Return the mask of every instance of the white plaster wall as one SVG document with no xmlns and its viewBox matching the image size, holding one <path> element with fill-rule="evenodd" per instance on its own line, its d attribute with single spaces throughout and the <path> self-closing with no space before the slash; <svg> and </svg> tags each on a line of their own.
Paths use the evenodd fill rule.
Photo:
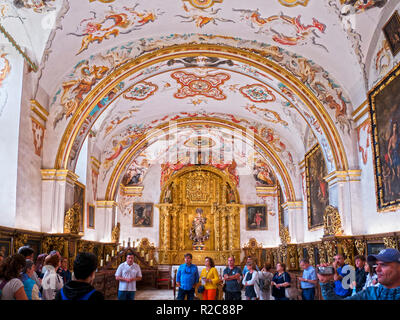
<svg viewBox="0 0 400 320">
<path fill-rule="evenodd" d="M 14 227 L 17 203 L 17 181 L 18 159 L 18 148 L 20 121 L 21 91 L 22 86 L 23 60 L 12 47 L 5 45 L 0 47 L 0 53 L 6 53 L 6 59 L 10 62 L 11 68 L 10 72 L 1 85 L 0 90 L 0 179 L 1 183 L 0 188 L 0 206 L 1 210 L 0 219 L 0 225 L 8 227 Z M 0 44 L 4 41 L 0 35 Z"/>
<path fill-rule="evenodd" d="M 158 248 L 159 244 L 159 209 L 153 206 L 153 227 L 133 227 L 133 217 L 131 212 L 125 215 L 118 210 L 117 219 L 121 226 L 120 233 L 120 242 L 125 241 L 125 245 L 130 237 L 131 244 L 132 246 L 132 241 L 136 241 L 145 237 Z M 161 191 L 160 188 L 161 165 L 152 165 L 150 168 L 144 178 L 143 183 L 144 187 L 142 196 L 135 202 L 147 202 L 156 204 L 159 203 L 159 199 Z"/>
<path fill-rule="evenodd" d="M 23 83 L 21 107 L 20 129 L 18 148 L 19 149 L 18 160 L 17 202 L 15 228 L 27 229 L 37 231 L 41 231 L 42 203 L 42 190 L 41 163 L 42 157 L 35 154 L 34 142 L 32 128 L 32 122 L 31 118 L 32 114 L 30 102 L 32 95 L 31 96 L 33 81 L 32 77 L 36 75 L 25 70 Z"/>
<path fill-rule="evenodd" d="M 240 230 L 241 228 L 240 240 L 241 248 L 252 238 L 256 238 L 257 242 L 262 243 L 263 247 L 275 247 L 279 245 L 280 241 L 278 223 L 278 216 L 277 199 L 273 200 L 273 208 L 267 207 L 267 210 L 275 212 L 275 216 L 268 215 L 268 230 L 252 231 L 246 231 L 246 207 L 242 208 L 240 212 Z M 251 175 L 244 175 L 240 177 L 239 191 L 241 204 L 247 205 L 256 204 L 263 204 L 270 201 L 257 197 L 256 190 L 256 183 L 254 177 Z"/>
</svg>

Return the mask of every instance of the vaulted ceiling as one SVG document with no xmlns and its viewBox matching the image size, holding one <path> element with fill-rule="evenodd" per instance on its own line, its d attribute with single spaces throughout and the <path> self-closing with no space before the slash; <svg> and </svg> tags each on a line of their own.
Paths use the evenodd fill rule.
<svg viewBox="0 0 400 320">
<path fill-rule="evenodd" d="M 167 122 L 177 121 L 181 127 L 182 137 L 175 147 L 184 151 L 190 138 L 207 137 L 218 143 L 222 137 L 242 128 L 250 132 L 266 145 L 268 150 L 256 150 L 273 169 L 281 183 L 286 179 L 296 181 L 298 164 L 312 145 L 319 142 L 323 150 L 329 171 L 352 167 L 356 162 L 350 157 L 355 148 L 351 112 L 366 99 L 368 78 L 367 63 L 377 25 L 385 9 L 397 1 L 375 0 L 364 1 L 334 0 L 256 0 L 244 2 L 237 0 L 175 0 L 171 1 L 85 0 L 78 1 L 46 0 L 8 0 L 0 5 L 0 22 L 4 29 L 22 47 L 26 48 L 27 57 L 38 69 L 34 98 L 47 96 L 47 101 L 41 101 L 50 111 L 45 140 L 47 144 L 43 161 L 45 167 L 74 168 L 82 145 L 90 132 L 93 139 L 92 152 L 102 165 L 103 192 L 109 179 L 120 181 L 142 150 L 134 147 L 139 140 Z M 158 156 L 164 154 L 160 142 L 147 140 L 156 146 Z M 288 177 L 281 178 L 284 166 Z M 161 139 L 165 132 L 152 139 Z M 220 134 L 213 132 L 218 126 Z"/>
</svg>

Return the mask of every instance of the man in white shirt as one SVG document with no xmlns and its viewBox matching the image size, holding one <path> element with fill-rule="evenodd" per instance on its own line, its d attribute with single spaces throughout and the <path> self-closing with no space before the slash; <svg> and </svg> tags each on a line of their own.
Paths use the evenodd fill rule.
<svg viewBox="0 0 400 320">
<path fill-rule="evenodd" d="M 142 279 L 142 275 L 140 267 L 138 264 L 134 263 L 134 256 L 132 252 L 127 252 L 126 262 L 120 264 L 115 274 L 116 280 L 119 281 L 118 300 L 134 300 L 136 289 L 136 281 L 140 281 Z"/>
</svg>

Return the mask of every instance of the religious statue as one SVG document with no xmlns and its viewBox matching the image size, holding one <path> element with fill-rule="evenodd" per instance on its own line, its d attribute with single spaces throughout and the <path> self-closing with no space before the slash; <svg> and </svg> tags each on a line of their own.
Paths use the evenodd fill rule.
<svg viewBox="0 0 400 320">
<path fill-rule="evenodd" d="M 76 203 L 66 212 L 64 220 L 64 232 L 66 233 L 77 234 L 79 233 L 80 217 L 80 209 L 81 207 L 79 203 Z"/>
<path fill-rule="evenodd" d="M 119 242 L 120 232 L 120 224 L 119 221 L 113 229 L 112 232 L 112 242 L 118 243 Z"/>
<path fill-rule="evenodd" d="M 341 220 L 340 215 L 337 208 L 334 207 L 330 205 L 329 204 L 326 208 L 324 215 L 324 236 L 334 235 L 336 236 L 341 235 L 343 231 L 341 225 Z"/>
<path fill-rule="evenodd" d="M 228 184 L 227 186 L 227 197 L 226 201 L 228 204 L 233 203 L 235 203 L 235 196 L 234 192 L 230 186 Z"/>
<path fill-rule="evenodd" d="M 192 226 L 191 230 L 190 231 L 189 238 L 193 241 L 193 245 L 196 251 L 197 250 L 201 250 L 204 246 L 204 241 L 208 239 L 209 239 L 210 234 L 210 230 L 205 230 L 205 225 L 207 220 L 208 219 L 202 216 L 203 212 L 203 209 L 197 207 L 196 212 L 197 216 L 193 219 Z"/>
<path fill-rule="evenodd" d="M 165 190 L 164 203 L 172 203 L 172 185 L 173 184 L 169 185 L 166 191 Z"/>
</svg>

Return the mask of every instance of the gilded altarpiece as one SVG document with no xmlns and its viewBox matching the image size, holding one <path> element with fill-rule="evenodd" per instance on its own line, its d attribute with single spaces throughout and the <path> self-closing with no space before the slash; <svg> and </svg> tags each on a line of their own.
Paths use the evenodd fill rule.
<svg viewBox="0 0 400 320">
<path fill-rule="evenodd" d="M 210 166 L 193 166 L 179 170 L 169 179 L 162 190 L 158 206 L 160 213 L 160 241 L 159 256 L 160 264 L 183 264 L 184 254 L 190 252 L 193 256 L 193 264 L 203 264 L 206 256 L 211 256 L 217 265 L 226 264 L 227 258 L 231 255 L 235 256 L 236 261 L 240 261 L 240 208 L 244 206 L 240 204 L 239 196 L 235 184 L 219 170 Z M 198 220 L 202 221 L 203 238 L 197 242 L 193 240 L 194 230 Z"/>
</svg>

